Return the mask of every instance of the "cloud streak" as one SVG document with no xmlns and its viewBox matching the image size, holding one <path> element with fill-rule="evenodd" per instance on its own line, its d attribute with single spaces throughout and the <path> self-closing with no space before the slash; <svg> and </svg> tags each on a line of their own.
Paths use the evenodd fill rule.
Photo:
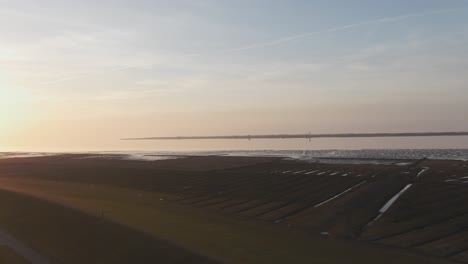
<svg viewBox="0 0 468 264">
<path fill-rule="evenodd" d="M 439 10 L 421 13 L 416 13 L 393 17 L 389 17 L 373 20 L 364 21 L 356 23 L 335 27 L 330 28 L 318 31 L 311 32 L 294 35 L 285 37 L 267 42 L 263 42 L 257 43 L 242 47 L 232 49 L 220 50 L 213 53 L 231 53 L 267 47 L 281 45 L 293 41 L 307 38 L 319 35 L 347 30 L 364 26 L 371 25 L 380 24 L 384 24 L 403 21 L 414 18 L 430 16 L 442 14 L 459 12 L 461 9 L 445 9 L 443 10 Z"/>
<path fill-rule="evenodd" d="M 393 17 L 388 17 L 372 20 L 365 21 L 329 28 L 322 30 L 293 35 L 265 42 L 260 42 L 240 47 L 210 51 L 212 52 L 186 54 L 179 56 L 180 58 L 197 57 L 216 54 L 229 54 L 257 49 L 282 45 L 294 41 L 308 38 L 325 34 L 343 31 L 370 25 L 386 24 L 404 21 L 411 19 L 458 12 L 462 9 L 443 9 L 441 10 L 436 10 L 427 12 L 407 14 Z M 132 65 L 121 65 L 111 70 L 99 72 L 89 72 L 81 73 L 60 78 L 41 83 L 44 85 L 55 84 L 72 80 L 81 79 L 89 76 L 93 76 L 124 71 L 130 69 L 138 68 L 138 66 Z M 147 68 L 158 64 L 148 63 Z"/>
</svg>

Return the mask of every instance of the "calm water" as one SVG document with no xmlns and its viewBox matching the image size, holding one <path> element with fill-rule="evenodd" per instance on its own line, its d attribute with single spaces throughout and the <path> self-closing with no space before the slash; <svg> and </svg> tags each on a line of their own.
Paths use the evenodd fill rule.
<svg viewBox="0 0 468 264">
<path fill-rule="evenodd" d="M 183 155 L 187 154 L 194 155 L 232 155 L 255 156 L 281 156 L 305 159 L 311 159 L 327 157 L 405 159 L 416 159 L 426 157 L 445 159 L 455 159 L 468 160 L 468 135 L 459 137 L 419 137 L 385 138 L 320 138 L 308 140 L 304 139 L 270 139 L 246 140 L 182 140 L 160 141 L 110 141 L 112 147 L 98 146 L 94 149 L 65 149 L 57 152 L 68 152 L 112 151 L 111 155 L 119 154 L 123 158 L 128 159 L 149 160 L 162 159 L 153 155 Z M 0 153 L 0 158 L 15 157 L 40 156 L 44 153 Z M 56 150 L 40 150 L 43 151 L 56 152 Z"/>
<path fill-rule="evenodd" d="M 320 138 L 308 140 L 304 139 L 268 139 L 244 140 L 192 140 L 150 141 L 125 141 L 119 142 L 119 149 L 105 149 L 108 150 L 131 150 L 154 151 L 201 151 L 224 150 L 313 150 L 346 149 L 352 150 L 363 149 L 468 149 L 468 136 L 461 136 L 459 137 L 413 137 L 391 138 Z"/>
</svg>

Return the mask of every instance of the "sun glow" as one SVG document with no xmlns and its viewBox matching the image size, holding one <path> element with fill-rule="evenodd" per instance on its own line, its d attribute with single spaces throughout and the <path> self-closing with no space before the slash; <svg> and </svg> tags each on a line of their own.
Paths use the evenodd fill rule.
<svg viewBox="0 0 468 264">
<path fill-rule="evenodd" d="M 13 89 L 9 89 L 9 88 L 2 85 L 0 88 L 0 135 L 4 136 L 16 130 L 23 119 L 24 121 L 26 109 L 24 105 L 21 101 L 21 94 Z"/>
</svg>

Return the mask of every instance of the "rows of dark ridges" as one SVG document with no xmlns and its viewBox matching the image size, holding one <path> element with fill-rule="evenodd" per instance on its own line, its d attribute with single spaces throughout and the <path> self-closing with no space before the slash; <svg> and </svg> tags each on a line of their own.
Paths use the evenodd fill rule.
<svg viewBox="0 0 468 264">
<path fill-rule="evenodd" d="M 232 160 L 206 157 L 154 163 L 139 163 L 137 167 L 131 162 L 108 161 L 110 167 L 106 162 L 90 160 L 86 163 L 69 161 L 66 166 L 60 167 L 61 162 L 46 164 L 41 161 L 40 166 L 34 167 L 35 176 L 56 180 L 67 180 L 118 185 L 126 187 L 176 194 L 176 202 L 238 217 L 264 221 L 315 234 L 361 240 L 382 245 L 410 249 L 423 253 L 468 263 L 468 184 L 463 177 L 468 177 L 468 162 L 423 160 L 408 166 L 384 165 L 308 163 L 297 161 L 262 159 Z M 413 184 L 378 220 L 374 221 L 383 205 L 408 184 Z M 352 190 L 324 204 L 328 200 L 354 186 Z M 3 164 L 3 174 L 8 175 L 7 166 Z M 15 168 L 15 174 L 20 175 L 22 170 Z M 32 163 L 19 168 L 25 168 L 36 165 Z M 212 170 L 200 169 L 208 167 Z"/>
<path fill-rule="evenodd" d="M 468 184 L 461 180 L 453 181 L 446 181 L 450 179 L 458 179 L 468 176 L 468 162 L 448 161 L 438 161 L 430 160 L 420 164 L 421 169 L 426 168 L 425 172 L 421 174 L 410 189 L 403 195 L 397 201 L 382 218 L 363 232 L 359 239 L 390 246 L 409 248 L 423 253 L 448 258 L 455 261 L 468 263 Z"/>
<path fill-rule="evenodd" d="M 466 163 L 462 162 L 432 161 L 422 161 L 412 166 L 400 166 L 333 164 L 286 162 L 248 166 L 241 168 L 220 170 L 202 174 L 196 177 L 186 177 L 177 183 L 183 194 L 179 202 L 189 205 L 206 208 L 241 217 L 266 221 L 302 230 L 306 232 L 362 240 L 385 245 L 413 249 L 421 253 L 443 257 L 462 262 L 468 262 L 468 184 L 457 182 L 446 182 L 446 179 L 467 174 Z M 372 222 L 379 214 L 379 209 L 410 182 L 413 186 L 396 201 L 377 221 Z M 322 203 L 352 187 L 357 186 L 348 192 L 322 205 Z"/>
</svg>

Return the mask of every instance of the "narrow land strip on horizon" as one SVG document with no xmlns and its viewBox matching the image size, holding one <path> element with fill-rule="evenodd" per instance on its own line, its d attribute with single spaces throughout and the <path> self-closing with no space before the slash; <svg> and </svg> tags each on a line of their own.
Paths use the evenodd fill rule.
<svg viewBox="0 0 468 264">
<path fill-rule="evenodd" d="M 194 140 L 217 139 L 287 139 L 300 139 L 323 138 L 348 138 L 385 137 L 427 137 L 450 136 L 468 136 L 468 132 L 413 132 L 391 133 L 352 133 L 330 134 L 281 134 L 259 135 L 237 135 L 215 136 L 181 136 L 157 137 L 125 138 L 120 139 L 122 140 Z"/>
</svg>

